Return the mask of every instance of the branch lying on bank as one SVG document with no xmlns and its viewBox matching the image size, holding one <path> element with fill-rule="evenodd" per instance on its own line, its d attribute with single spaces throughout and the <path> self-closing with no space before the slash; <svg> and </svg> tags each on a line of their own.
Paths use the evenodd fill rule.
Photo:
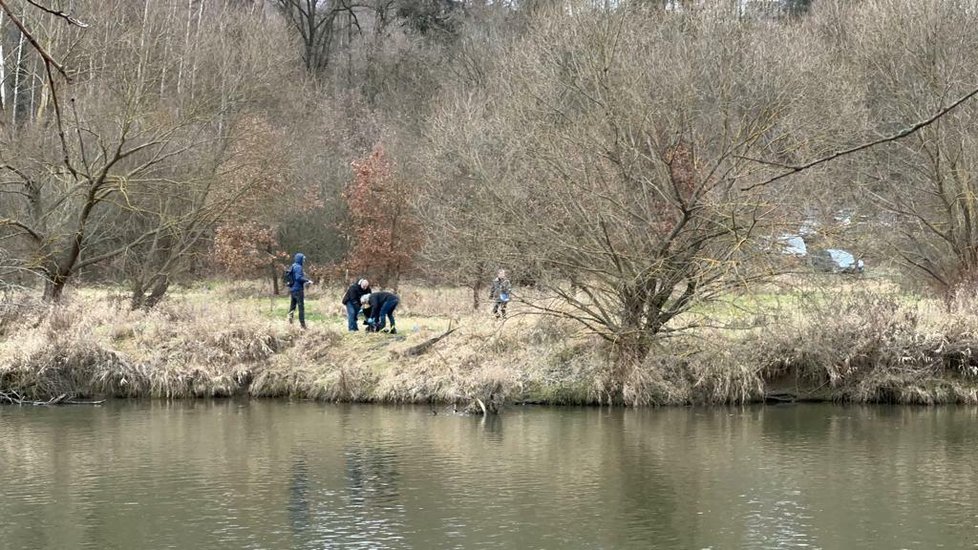
<svg viewBox="0 0 978 550">
<path fill-rule="evenodd" d="M 81 401 L 70 399 L 68 394 L 61 394 L 46 401 L 41 401 L 25 399 L 15 391 L 9 392 L 0 392 L 0 404 L 26 405 L 41 406 L 64 405 L 101 405 L 106 400 L 90 401 Z"/>
<path fill-rule="evenodd" d="M 458 327 L 452 328 L 450 323 L 449 326 L 445 333 L 429 339 L 422 343 L 411 347 L 401 353 L 402 356 L 417 356 L 426 352 L 436 343 L 456 331 Z"/>
</svg>

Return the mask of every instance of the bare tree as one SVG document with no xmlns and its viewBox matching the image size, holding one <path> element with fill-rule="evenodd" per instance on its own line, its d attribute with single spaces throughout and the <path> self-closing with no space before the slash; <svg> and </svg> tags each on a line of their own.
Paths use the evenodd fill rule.
<svg viewBox="0 0 978 550">
<path fill-rule="evenodd" d="M 948 299 L 961 289 L 972 292 L 978 282 L 978 107 L 970 98 L 978 85 L 978 71 L 970 60 L 978 48 L 978 42 L 973 31 L 978 19 L 971 2 L 931 2 L 902 4 L 874 2 L 852 10 L 845 22 L 849 36 L 855 37 L 854 73 L 865 82 L 870 113 L 866 127 L 871 134 L 889 134 L 908 120 L 918 119 L 932 122 L 905 140 L 895 141 L 868 154 L 859 189 L 880 209 L 878 240 L 888 245 L 884 252 L 897 258 L 916 279 L 924 280 Z M 937 120 L 930 113 L 956 108 Z"/>
<path fill-rule="evenodd" d="M 307 69 L 313 72 L 320 72 L 326 69 L 339 44 L 345 39 L 349 44 L 351 35 L 358 34 L 362 31 L 357 11 L 362 5 L 352 0 L 275 0 L 278 7 L 300 37 L 302 45 L 302 57 Z"/>
<path fill-rule="evenodd" d="M 160 298 L 178 264 L 186 266 L 188 253 L 212 230 L 219 217 L 265 180 L 253 179 L 232 188 L 221 184 L 228 147 L 237 136 L 228 129 L 239 112 L 268 104 L 264 103 L 289 67 L 287 60 L 270 55 L 269 41 L 279 37 L 255 24 L 256 13 L 226 8 L 198 16 L 198 25 L 209 25 L 208 33 L 191 45 L 172 40 L 167 9 L 146 7 L 105 5 L 95 32 L 61 40 L 81 59 L 111 58 L 119 61 L 87 72 L 78 70 L 68 89 L 72 95 L 68 112 L 63 112 L 53 77 L 48 79 L 48 96 L 54 107 L 53 123 L 39 110 L 33 125 L 14 128 L 2 137 L 0 203 L 0 238 L 17 243 L 32 267 L 46 280 L 45 297 L 57 300 L 69 280 L 81 271 L 125 254 L 140 261 L 128 270 L 133 282 L 135 305 Z M 226 44 L 226 33 L 240 31 L 244 25 L 251 28 L 236 45 Z M 177 79 L 167 79 L 165 67 L 176 67 Z M 103 32 L 117 39 L 109 43 L 96 42 Z"/>
<path fill-rule="evenodd" d="M 813 100 L 801 100 L 806 93 L 821 99 L 814 76 L 801 68 L 822 64 L 813 52 L 794 42 L 803 31 L 787 27 L 759 28 L 708 12 L 675 15 L 635 9 L 614 13 L 550 14 L 532 36 L 511 45 L 486 89 L 461 91 L 450 98 L 431 135 L 453 163 L 440 168 L 481 187 L 477 193 L 456 181 L 457 189 L 480 203 L 484 223 L 470 230 L 503 251 L 506 264 L 534 266 L 547 276 L 543 286 L 553 299 L 527 303 L 538 312 L 572 318 L 613 343 L 626 357 L 643 358 L 656 336 L 683 327 L 675 321 L 695 305 L 770 275 L 770 238 L 783 226 L 788 207 L 779 191 L 740 189 L 771 172 L 749 161 L 750 156 L 801 157 L 818 145 L 798 134 L 817 117 L 801 113 Z M 456 228 L 449 238 L 467 243 L 466 228 Z M 446 187 L 439 188 L 439 197 L 456 196 Z"/>
</svg>

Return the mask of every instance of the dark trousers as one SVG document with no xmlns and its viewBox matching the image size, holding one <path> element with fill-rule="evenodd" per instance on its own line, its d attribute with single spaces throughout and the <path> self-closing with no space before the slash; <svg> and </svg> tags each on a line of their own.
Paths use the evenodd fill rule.
<svg viewBox="0 0 978 550">
<path fill-rule="evenodd" d="M 390 321 L 391 328 L 395 326 L 395 320 L 393 312 L 399 303 L 398 299 L 395 298 L 385 301 L 381 307 L 376 322 L 375 326 L 378 331 L 385 327 L 385 315 Z"/>
<path fill-rule="evenodd" d="M 291 297 L 289 311 L 290 316 L 298 307 L 298 313 L 300 325 L 302 328 L 306 328 L 304 313 L 304 289 L 300 289 L 291 291 Z"/>
<path fill-rule="evenodd" d="M 506 317 L 506 312 L 507 302 L 501 301 L 496 301 L 491 312 L 495 315 Z"/>
<path fill-rule="evenodd" d="M 358 331 L 357 323 L 357 319 L 360 309 L 360 307 L 352 302 L 347 302 L 346 307 L 348 318 L 348 331 Z"/>
</svg>

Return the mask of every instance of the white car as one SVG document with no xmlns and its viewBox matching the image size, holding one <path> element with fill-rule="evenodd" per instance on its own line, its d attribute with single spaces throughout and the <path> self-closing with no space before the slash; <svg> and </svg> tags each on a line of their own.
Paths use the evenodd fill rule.
<svg viewBox="0 0 978 550">
<path fill-rule="evenodd" d="M 809 262 L 815 270 L 826 272 L 855 274 L 862 273 L 864 269 L 864 264 L 863 260 L 857 258 L 851 253 L 845 250 L 839 249 L 824 249 L 813 251 L 809 256 Z"/>
</svg>

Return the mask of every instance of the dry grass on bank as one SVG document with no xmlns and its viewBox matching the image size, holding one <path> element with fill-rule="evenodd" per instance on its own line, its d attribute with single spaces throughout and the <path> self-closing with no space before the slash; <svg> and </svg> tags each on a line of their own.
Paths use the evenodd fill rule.
<svg viewBox="0 0 978 550">
<path fill-rule="evenodd" d="M 940 403 L 978 403 L 978 317 L 969 313 L 948 314 L 940 305 L 877 287 L 851 288 L 813 300 L 783 295 L 788 306 L 773 307 L 771 295 L 752 296 L 754 321 L 741 330 L 700 329 L 662 341 L 643 364 L 621 364 L 611 359 L 606 345 L 567 321 L 518 314 L 500 323 L 484 312 L 471 313 L 471 295 L 467 289 L 404 288 L 398 318 L 399 336 L 346 332 L 339 299 L 343 289 L 316 289 L 307 299 L 310 329 L 305 332 L 284 322 L 288 299 L 262 297 L 258 287 L 239 283 L 176 293 L 151 312 L 128 310 L 126 300 L 110 291 L 84 290 L 53 308 L 28 299 L 0 302 L 0 389 L 40 400 L 56 395 L 179 398 L 241 395 L 347 401 L 469 403 L 473 400 L 570 404 L 622 402 L 633 405 L 740 403 L 760 400 L 773 391 L 805 398 L 865 402 Z M 405 350 L 443 332 L 450 324 L 460 329 L 419 357 L 403 356 Z M 741 306 L 712 316 L 733 318 L 745 311 Z M 957 311 L 968 312 L 974 300 L 959 305 Z"/>
<path fill-rule="evenodd" d="M 405 290 L 398 313 L 400 335 L 348 333 L 339 303 L 340 289 L 312 291 L 307 302 L 309 331 L 285 323 L 288 298 L 257 297 L 246 284 L 175 293 L 153 311 L 129 311 L 125 300 L 111 292 L 87 290 L 75 293 L 59 306 L 48 306 L 30 300 L 0 311 L 0 391 L 13 390 L 35 400 L 58 394 L 177 398 L 244 394 L 266 397 L 294 397 L 332 400 L 414 402 L 462 402 L 474 397 L 506 399 L 528 384 L 530 371 L 538 370 L 544 378 L 550 371 L 535 366 L 575 340 L 568 325 L 519 316 L 501 323 L 486 315 L 459 315 L 458 299 L 471 296 L 464 290 Z M 429 352 L 415 359 L 400 356 L 403 351 L 443 332 L 451 324 L 460 329 Z"/>
</svg>

